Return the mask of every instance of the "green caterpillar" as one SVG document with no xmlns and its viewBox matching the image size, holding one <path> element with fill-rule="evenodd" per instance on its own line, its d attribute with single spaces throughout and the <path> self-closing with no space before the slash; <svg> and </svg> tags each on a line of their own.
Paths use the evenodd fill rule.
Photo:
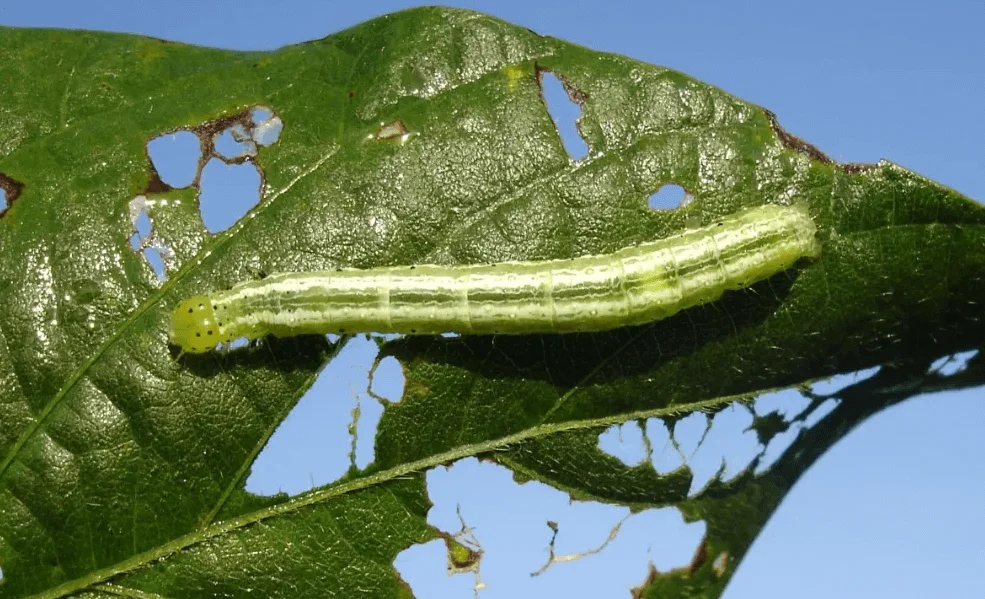
<svg viewBox="0 0 985 599">
<path fill-rule="evenodd" d="M 612 253 L 567 259 L 450 266 L 422 265 L 300 273 L 281 273 L 182 301 L 171 315 L 170 342 L 186 353 L 204 353 L 234 339 L 310 334 L 378 332 L 408 334 L 518 334 L 599 331 L 660 320 L 689 307 L 717 300 L 726 290 L 743 288 L 790 268 L 798 259 L 818 257 L 820 250 L 815 224 L 802 203 L 791 206 L 765 205 L 742 211 L 705 227 L 686 230 L 674 236 L 621 249 Z"/>
</svg>

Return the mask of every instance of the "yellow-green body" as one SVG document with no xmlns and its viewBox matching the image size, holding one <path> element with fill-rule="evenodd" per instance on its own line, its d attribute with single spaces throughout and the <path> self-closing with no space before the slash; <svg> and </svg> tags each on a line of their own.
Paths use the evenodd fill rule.
<svg viewBox="0 0 985 599">
<path fill-rule="evenodd" d="M 737 213 L 711 225 L 609 253 L 569 259 L 452 266 L 423 265 L 304 273 L 277 273 L 260 280 L 241 283 L 231 289 L 186 299 L 172 314 L 171 342 L 187 353 L 201 353 L 238 338 L 255 339 L 266 335 L 285 336 L 308 334 L 376 332 L 411 334 L 515 334 L 599 331 L 660 320 L 692 306 L 716 300 L 728 289 L 741 289 L 789 268 L 799 259 L 819 255 L 816 226 L 804 206 L 764 205 Z"/>
</svg>

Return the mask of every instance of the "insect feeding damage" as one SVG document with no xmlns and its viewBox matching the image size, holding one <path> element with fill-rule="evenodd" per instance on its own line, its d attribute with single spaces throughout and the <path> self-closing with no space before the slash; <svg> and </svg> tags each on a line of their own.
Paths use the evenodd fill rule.
<svg viewBox="0 0 985 599">
<path fill-rule="evenodd" d="M 403 120 L 399 119 L 388 123 L 381 122 L 379 127 L 376 132 L 368 135 L 368 139 L 381 141 L 386 140 L 397 139 L 402 145 L 420 133 L 419 132 L 410 130 Z"/>
<path fill-rule="evenodd" d="M 586 158 L 590 152 L 590 148 L 581 131 L 580 121 L 586 97 L 584 93 L 574 87 L 561 76 L 537 65 L 536 69 L 537 79 L 541 99 L 551 119 L 555 129 L 570 159 L 577 161 Z"/>
<path fill-rule="evenodd" d="M 668 182 L 663 184 L 653 193 L 649 197 L 647 203 L 650 208 L 656 210 L 672 210 L 680 208 L 684 208 L 696 197 L 688 191 L 685 187 L 677 183 L 672 182 Z"/>
<path fill-rule="evenodd" d="M 203 353 L 239 337 L 254 339 L 269 335 L 281 337 L 305 334 L 370 332 L 427 335 L 449 332 L 467 334 L 522 334 L 602 331 L 661 320 L 689 307 L 717 300 L 728 289 L 742 289 L 791 267 L 797 260 L 819 256 L 817 229 L 804 204 L 791 206 L 765 205 L 741 211 L 709 226 L 686 230 L 668 238 L 624 248 L 613 253 L 567 259 L 452 266 L 423 265 L 301 273 L 281 273 L 187 300 L 172 312 L 171 342 L 187 353 Z"/>
<path fill-rule="evenodd" d="M 768 109 L 763 108 L 774 132 L 785 147 L 802 153 L 812 159 L 828 165 L 838 165 L 845 173 L 854 174 L 864 172 L 879 167 L 875 164 L 863 163 L 838 163 L 812 144 L 786 131 L 779 123 L 777 115 Z"/>
<path fill-rule="evenodd" d="M 145 152 L 148 162 L 148 182 L 144 192 L 130 200 L 128 207 L 131 224 L 130 243 L 134 250 L 141 253 L 161 282 L 167 278 L 167 272 L 177 267 L 175 251 L 187 251 L 189 245 L 196 245 L 202 239 L 163 240 L 162 235 L 168 235 L 167 224 L 163 233 L 156 228 L 155 217 L 165 216 L 166 222 L 180 223 L 171 227 L 170 233 L 193 231 L 196 227 L 187 217 L 188 207 L 182 208 L 182 194 L 174 190 L 192 188 L 197 196 L 199 213 L 207 229 L 216 231 L 207 217 L 219 212 L 227 221 L 231 214 L 234 221 L 243 215 L 232 214 L 242 205 L 230 206 L 229 202 L 244 199 L 252 202 L 241 211 L 246 212 L 258 202 L 263 183 L 263 173 L 255 163 L 259 147 L 268 146 L 276 142 L 283 128 L 283 121 L 271 110 L 261 105 L 191 127 L 172 129 L 154 137 L 145 144 Z M 229 198 L 228 194 L 204 193 L 222 184 L 229 184 L 228 178 L 213 186 L 206 178 L 203 186 L 203 173 L 211 162 L 228 165 L 245 165 L 256 173 L 259 183 L 253 196 Z M 203 229 L 200 238 L 207 237 Z"/>
<path fill-rule="evenodd" d="M 168 204 L 168 199 L 152 200 L 143 195 L 138 195 L 128 203 L 128 209 L 131 225 L 130 245 L 134 251 L 142 253 L 152 268 L 159 282 L 166 280 L 166 272 L 172 265 L 174 254 L 170 247 L 156 236 L 153 230 L 152 222 L 148 213 L 148 208 L 155 203 Z M 173 202 L 180 203 L 180 199 Z"/>
<path fill-rule="evenodd" d="M 0 195 L 0 217 L 4 216 L 21 194 L 25 185 L 3 173 L 0 173 L 0 191 L 3 191 Z"/>
</svg>

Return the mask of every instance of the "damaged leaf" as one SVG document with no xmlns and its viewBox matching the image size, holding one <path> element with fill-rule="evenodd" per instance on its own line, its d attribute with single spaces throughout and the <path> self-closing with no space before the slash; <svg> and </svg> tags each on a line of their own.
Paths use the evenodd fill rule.
<svg viewBox="0 0 985 599">
<path fill-rule="evenodd" d="M 929 371 L 934 359 L 982 346 L 985 267 L 985 209 L 953 191 L 893 164 L 841 165 L 781 128 L 773 114 L 675 71 L 569 44 L 471 11 L 422 8 L 382 17 L 314 42 L 262 53 L 222 51 L 117 34 L 0 28 L 0 121 L 21 134 L 0 144 L 0 180 L 8 205 L 0 225 L 0 598 L 89 596 L 256 597 L 409 597 L 411 592 L 391 564 L 404 548 L 443 537 L 429 522 L 425 470 L 473 455 L 494 460 L 523 480 L 538 480 L 581 498 L 643 508 L 677 506 L 689 521 L 705 521 L 708 532 L 690 567 L 640 575 L 639 597 L 717 596 L 785 492 L 828 447 L 870 415 L 923 391 L 982 385 L 985 372 L 980 354 L 955 375 Z M 382 355 L 399 358 L 408 381 L 401 401 L 386 406 L 376 439 L 375 464 L 294 498 L 253 496 L 242 488 L 254 457 L 346 338 L 275 339 L 225 354 L 179 357 L 166 345 L 169 310 L 186 297 L 270 273 L 420 263 L 457 264 L 602 253 L 706 223 L 747 206 L 795 201 L 809 205 L 820 229 L 822 256 L 815 262 L 652 325 L 590 335 L 408 338 L 382 342 Z M 647 464 L 630 468 L 598 449 L 598 434 L 610 425 L 653 417 L 671 421 L 696 410 L 713 413 L 765 391 L 878 365 L 878 375 L 837 392 L 837 408 L 800 434 L 772 466 L 757 475 L 752 467 L 691 497 L 689 468 L 661 475 Z M 194 131 L 209 142 L 233 125 L 248 151 L 229 159 L 256 164 L 262 174 L 261 202 L 227 230 L 212 235 L 202 223 L 195 188 L 172 190 L 150 166 L 145 144 L 169 131 Z M 553 73 L 581 108 L 577 129 L 590 151 L 577 161 L 568 156 L 542 98 L 540 73 Z M 158 281 L 128 239 L 133 229 L 129 202 L 142 195 L 160 241 L 173 251 L 166 281 Z M 667 183 L 686 189 L 687 201 L 674 210 L 652 210 L 647 198 Z M 456 567 L 470 567 L 481 551 L 448 545 Z M 764 441 L 784 428 L 776 419 L 761 419 L 755 429 Z M 260 105 L 274 114 L 258 125 L 250 115 Z"/>
</svg>

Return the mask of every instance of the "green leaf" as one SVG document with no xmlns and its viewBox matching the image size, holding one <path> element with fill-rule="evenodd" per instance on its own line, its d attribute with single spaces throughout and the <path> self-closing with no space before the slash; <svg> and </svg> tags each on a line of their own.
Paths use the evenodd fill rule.
<svg viewBox="0 0 985 599">
<path fill-rule="evenodd" d="M 0 180 L 10 204 L 0 225 L 0 597 L 325 597 L 410 597 L 391 563 L 411 544 L 444 537 L 454 558 L 461 549 L 427 523 L 426 469 L 471 455 L 496 460 L 523 478 L 544 481 L 577 497 L 645 508 L 676 504 L 689 520 L 705 520 L 708 533 L 689 568 L 651 575 L 637 591 L 641 597 L 717 596 L 769 515 L 804 470 L 851 427 L 881 409 L 923 391 L 981 385 L 985 375 L 981 358 L 951 377 L 927 371 L 934 358 L 981 346 L 985 264 L 985 210 L 959 194 L 892 164 L 840 165 L 782 130 L 770 113 L 674 71 L 571 45 L 473 12 L 424 7 L 383 17 L 324 39 L 267 53 L 227 52 L 114 34 L 0 28 Z M 462 263 L 608 252 L 762 202 L 807 201 L 821 228 L 822 256 L 816 262 L 653 325 L 592 335 L 400 339 L 381 346 L 403 363 L 408 386 L 401 402 L 387 407 L 379 427 L 374 465 L 297 497 L 258 498 L 242 490 L 250 466 L 270 435 L 340 347 L 316 336 L 267 341 L 256 347 L 217 355 L 176 357 L 165 342 L 169 309 L 185 297 L 270 272 L 419 263 Z M 769 390 L 878 365 L 878 376 L 838 392 L 839 406 L 816 426 L 804 429 L 774 466 L 757 475 L 752 467 L 689 498 L 690 470 L 661 475 L 648 465 L 629 467 L 598 449 L 598 434 L 608 425 L 653 417 L 670 421 L 695 410 L 712 412 Z M 268 106 L 286 125 L 280 140 L 256 158 L 264 174 L 263 201 L 222 234 L 208 234 L 197 215 L 195 190 L 169 190 L 154 174 L 144 149 L 147 140 L 175 129 L 193 129 L 205 138 L 246 117 L 254 106 Z M 538 74 L 547 69 L 562 79 L 583 107 L 580 129 L 591 150 L 582 162 L 569 160 L 541 98 Z M 129 247 L 131 200 L 142 194 L 158 201 L 150 209 L 156 237 L 175 253 L 166 282 L 159 283 L 142 255 Z M 655 212 L 646 197 L 668 181 L 684 186 L 696 199 L 684 209 Z M 764 442 L 793 424 L 772 419 L 753 424 Z M 412 135 L 391 137 L 380 126 L 400 121 Z"/>
</svg>

